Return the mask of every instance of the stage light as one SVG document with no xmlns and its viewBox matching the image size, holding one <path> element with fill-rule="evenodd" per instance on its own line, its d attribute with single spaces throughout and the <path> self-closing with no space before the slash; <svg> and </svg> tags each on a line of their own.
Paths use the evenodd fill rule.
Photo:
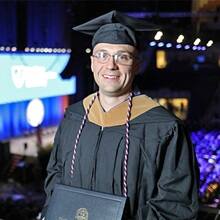
<svg viewBox="0 0 220 220">
<path fill-rule="evenodd" d="M 184 39 L 184 37 L 181 33 L 181 35 L 179 35 L 177 39 L 177 43 L 182 43 Z"/>
<path fill-rule="evenodd" d="M 181 44 L 177 44 L 176 47 L 178 49 L 182 48 L 182 45 Z"/>
<path fill-rule="evenodd" d="M 212 46 L 213 42 L 212 39 L 211 41 L 210 39 L 206 45 L 208 47 Z"/>
<path fill-rule="evenodd" d="M 158 50 L 156 53 L 156 66 L 159 70 L 160 69 L 166 68 L 167 64 L 167 60 L 166 53 L 164 50 Z"/>
<path fill-rule="evenodd" d="M 154 41 L 152 41 L 148 44 L 152 47 L 156 45 L 156 42 Z"/>
<path fill-rule="evenodd" d="M 167 48 L 171 48 L 172 46 L 172 44 L 171 43 L 167 43 L 166 46 Z"/>
<path fill-rule="evenodd" d="M 35 53 L 33 52 L 44 53 L 53 53 L 51 52 L 60 53 L 71 53 L 71 49 L 69 47 L 68 49 L 64 48 L 41 48 L 29 47 L 25 47 L 24 52 L 28 52 Z M 11 46 L 0 46 L 0 51 L 7 52 L 15 52 L 17 51 L 17 47 L 15 46 L 9 47 Z"/>
<path fill-rule="evenodd" d="M 204 63 L 206 59 L 204 55 L 198 55 L 196 58 L 197 62 L 200 63 Z"/>
<path fill-rule="evenodd" d="M 195 50 L 197 49 L 197 46 L 193 46 L 192 49 Z"/>
<path fill-rule="evenodd" d="M 90 48 L 86 48 L 85 52 L 88 54 L 92 51 L 91 50 Z"/>
<path fill-rule="evenodd" d="M 67 49 L 67 53 L 71 53 L 72 50 L 71 49 Z"/>
<path fill-rule="evenodd" d="M 30 48 L 30 52 L 35 52 L 35 48 L 31 47 L 33 48 Z"/>
<path fill-rule="evenodd" d="M 26 115 L 27 121 L 32 127 L 36 127 L 40 125 L 43 122 L 45 114 L 45 108 L 43 102 L 39 99 L 32 99 L 28 104 L 26 111 Z"/>
<path fill-rule="evenodd" d="M 206 49 L 206 47 L 204 46 L 202 46 L 201 50 L 205 51 Z"/>
<path fill-rule="evenodd" d="M 198 37 L 194 42 L 193 44 L 196 46 L 199 45 L 199 44 L 201 41 L 200 37 L 199 39 Z"/>
<path fill-rule="evenodd" d="M 160 40 L 163 35 L 163 32 L 162 31 L 158 31 L 155 36 L 154 39 L 156 40 Z"/>
<path fill-rule="evenodd" d="M 47 53 L 49 51 L 48 48 L 44 48 L 44 52 Z"/>
<path fill-rule="evenodd" d="M 184 47 L 186 50 L 190 49 L 190 46 L 189 45 L 185 45 Z"/>
<path fill-rule="evenodd" d="M 164 45 L 164 43 L 163 42 L 159 42 L 158 45 L 158 47 L 163 47 Z"/>
<path fill-rule="evenodd" d="M 12 47 L 11 50 L 13 52 L 17 51 L 17 48 L 16 47 Z"/>
</svg>

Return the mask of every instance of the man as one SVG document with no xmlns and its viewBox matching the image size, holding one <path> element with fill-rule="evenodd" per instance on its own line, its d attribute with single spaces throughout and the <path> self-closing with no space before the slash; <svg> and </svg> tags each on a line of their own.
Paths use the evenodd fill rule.
<svg viewBox="0 0 220 220">
<path fill-rule="evenodd" d="M 81 101 L 69 107 L 55 137 L 55 142 L 48 166 L 48 176 L 45 182 L 45 188 L 47 195 L 47 199 L 43 213 L 44 214 L 53 191 L 54 184 L 58 183 L 90 190 L 128 197 L 127 215 L 124 219 L 153 220 L 172 220 L 176 219 L 183 220 L 196 219 L 198 207 L 197 186 L 194 151 L 181 121 L 172 115 L 157 103 L 145 95 L 138 94 L 133 89 L 133 82 L 135 75 L 138 71 L 138 41 L 135 33 L 140 30 L 153 30 L 148 24 L 126 16 L 116 11 L 113 11 L 100 17 L 74 28 L 74 30 L 89 34 L 93 34 L 91 64 L 91 68 L 96 82 L 99 88 L 98 93 L 92 94 Z"/>
</svg>

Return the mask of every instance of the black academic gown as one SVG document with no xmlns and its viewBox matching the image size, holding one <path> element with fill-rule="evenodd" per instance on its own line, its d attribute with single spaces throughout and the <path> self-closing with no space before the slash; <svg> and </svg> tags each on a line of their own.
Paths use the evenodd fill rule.
<svg viewBox="0 0 220 220">
<path fill-rule="evenodd" d="M 193 149 L 182 122 L 168 112 L 162 106 L 157 106 L 141 114 L 130 121 L 130 139 L 128 163 L 128 198 L 129 216 L 125 219 L 152 220 L 187 220 L 196 219 L 198 208 L 198 194 L 196 174 L 196 163 Z M 78 130 L 85 112 L 82 101 L 69 107 L 61 124 L 58 129 L 55 139 L 54 145 L 48 165 L 48 175 L 45 182 L 45 190 L 47 194 L 47 198 L 43 212 L 44 215 L 52 193 L 54 184 L 57 183 L 118 195 L 122 195 L 122 183 L 123 162 L 125 146 L 125 125 L 120 125 L 107 127 L 103 127 L 87 120 L 81 135 L 77 151 L 74 177 L 70 178 L 70 169 L 73 152 L 73 148 Z"/>
</svg>

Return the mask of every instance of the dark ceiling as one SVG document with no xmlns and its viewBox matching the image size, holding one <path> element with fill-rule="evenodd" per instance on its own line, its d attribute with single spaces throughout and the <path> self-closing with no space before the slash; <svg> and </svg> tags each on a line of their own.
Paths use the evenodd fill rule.
<svg viewBox="0 0 220 220">
<path fill-rule="evenodd" d="M 215 41 L 220 41 L 219 37 L 220 35 L 220 7 L 217 7 L 211 10 L 204 10 L 193 11 L 193 0 L 180 0 L 176 1 L 172 0 L 160 0 L 118 1 L 79 1 L 75 0 L 71 2 L 68 2 L 69 6 L 69 14 L 71 18 L 72 25 L 76 25 L 86 21 L 91 18 L 95 17 L 108 12 L 114 9 L 130 14 L 137 17 L 142 18 L 150 22 L 161 25 L 164 30 L 166 30 L 167 34 L 171 36 L 181 32 L 191 38 L 199 36 L 205 40 L 207 40 L 211 38 Z"/>
</svg>

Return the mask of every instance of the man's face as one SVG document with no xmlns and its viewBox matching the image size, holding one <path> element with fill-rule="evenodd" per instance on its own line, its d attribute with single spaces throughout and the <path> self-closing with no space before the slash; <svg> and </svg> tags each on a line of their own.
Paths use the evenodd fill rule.
<svg viewBox="0 0 220 220">
<path fill-rule="evenodd" d="M 123 95 L 130 92 L 132 84 L 134 77 L 137 72 L 138 68 L 138 62 L 135 57 L 137 52 L 135 47 L 125 44 L 116 44 L 100 43 L 95 46 L 93 50 L 93 54 L 91 57 L 91 68 L 94 75 L 94 79 L 99 87 L 100 94 L 107 96 L 115 97 Z M 108 59 L 103 62 L 103 61 L 107 55 Z M 130 55 L 130 61 L 126 58 Z M 128 63 L 125 66 L 124 61 Z M 116 55 L 113 57 L 108 55 Z M 101 56 L 101 59 L 96 58 Z"/>
</svg>

